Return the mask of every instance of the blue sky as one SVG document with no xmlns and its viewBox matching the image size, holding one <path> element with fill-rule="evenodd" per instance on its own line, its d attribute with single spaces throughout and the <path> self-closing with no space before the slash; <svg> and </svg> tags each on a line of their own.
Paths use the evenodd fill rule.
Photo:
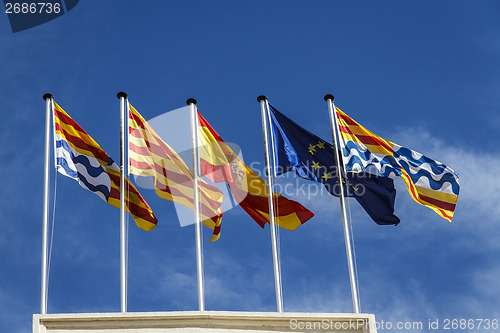
<svg viewBox="0 0 500 333">
<path fill-rule="evenodd" d="M 499 192 L 500 156 L 497 134 L 500 130 L 500 19 L 500 5 L 495 1 L 355 1 L 123 1 L 81 1 L 73 10 L 52 22 L 18 33 L 12 33 L 5 13 L 0 15 L 0 57 L 2 64 L 0 100 L 4 120 L 0 124 L 0 161 L 4 176 L 1 194 L 0 275 L 0 324 L 6 332 L 30 332 L 32 313 L 39 313 L 43 176 L 44 104 L 41 96 L 47 92 L 117 161 L 119 157 L 119 107 L 116 92 L 127 91 L 131 102 L 147 120 L 183 105 L 189 96 L 198 99 L 198 109 L 225 140 L 240 145 L 246 162 L 264 162 L 260 109 L 255 97 L 265 93 L 273 106 L 325 140 L 331 137 L 324 94 L 334 93 L 336 105 L 364 126 L 383 137 L 445 163 L 460 174 L 461 191 L 452 224 L 412 200 L 401 180 L 397 181 L 396 214 L 402 220 L 398 226 L 377 226 L 354 200 L 350 202 L 358 270 L 362 312 L 373 313 L 378 321 L 424 322 L 439 319 L 500 319 L 500 263 Z M 57 179 L 56 215 L 48 302 L 48 313 L 120 311 L 119 260 L 119 211 L 61 175 Z M 310 197 L 291 195 L 317 215 L 294 232 L 280 231 L 285 311 L 326 312 L 353 312 L 338 199 L 325 193 Z M 172 204 L 145 190 L 143 194 L 160 220 L 157 229 L 147 233 L 130 224 L 129 275 L 129 311 L 197 310 L 194 227 L 179 227 Z M 276 311 L 269 227 L 262 231 L 239 207 L 224 214 L 222 238 L 214 244 L 208 243 L 211 232 L 204 229 L 206 310 Z"/>
</svg>

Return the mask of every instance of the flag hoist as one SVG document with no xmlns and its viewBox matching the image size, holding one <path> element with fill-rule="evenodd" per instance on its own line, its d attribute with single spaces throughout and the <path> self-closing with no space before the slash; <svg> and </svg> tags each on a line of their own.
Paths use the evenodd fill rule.
<svg viewBox="0 0 500 333">
<path fill-rule="evenodd" d="M 193 98 L 189 98 L 186 102 L 190 109 L 190 118 L 192 142 L 193 178 L 194 204 L 194 215 L 195 227 L 196 249 L 197 274 L 198 298 L 199 311 L 204 311 L 205 309 L 204 282 L 203 261 L 203 253 L 202 232 L 200 214 L 200 209 L 199 188 L 198 183 L 200 172 L 200 168 L 198 130 L 198 114 L 196 105 L 197 101 Z"/>
<path fill-rule="evenodd" d="M 120 195 L 120 265 L 121 307 L 121 312 L 123 313 L 127 312 L 127 293 L 128 289 L 127 282 L 128 267 L 127 254 L 128 247 L 127 222 L 125 218 L 125 199 L 126 191 L 124 191 L 125 187 L 125 165 L 126 155 L 125 157 L 126 149 L 126 132 L 125 121 L 128 117 L 125 118 L 125 105 L 127 97 L 127 94 L 123 92 L 118 92 L 117 97 L 120 101 L 120 190 L 121 188 Z"/>
<path fill-rule="evenodd" d="M 44 183 L 43 206 L 42 244 L 42 253 L 41 276 L 41 314 L 47 314 L 47 276 L 48 256 L 47 249 L 48 233 L 49 201 L 49 183 L 50 161 L 49 162 L 50 154 L 50 128 L 52 107 L 54 96 L 50 94 L 46 94 L 42 96 L 46 103 L 45 144 L 44 155 L 45 153 L 44 166 Z"/>
<path fill-rule="evenodd" d="M 344 191 L 344 186 L 346 178 L 344 166 L 339 155 L 339 151 L 338 148 L 334 150 L 335 152 L 335 158 L 339 189 L 339 194 L 343 226 L 346 250 L 352 298 L 354 310 L 355 314 L 360 312 L 358 288 L 354 267 L 350 229 L 348 224 Z M 324 96 L 324 98 L 328 105 L 331 126 L 334 146 L 335 147 L 339 147 L 338 132 L 338 124 L 334 112 L 334 95 L 328 94 Z"/>
<path fill-rule="evenodd" d="M 268 127 L 268 102 L 266 96 L 261 95 L 257 99 L 261 107 L 261 112 L 263 135 L 267 176 L 268 194 L 269 216 L 271 234 L 272 250 L 275 284 L 277 311 L 279 312 L 283 312 L 283 303 L 282 288 L 281 275 L 280 262 L 278 254 L 278 250 L 276 232 L 273 196 L 273 184 L 272 179 L 271 164 L 274 164 L 274 157 L 272 162 L 269 150 L 273 148 L 269 148 Z"/>
</svg>

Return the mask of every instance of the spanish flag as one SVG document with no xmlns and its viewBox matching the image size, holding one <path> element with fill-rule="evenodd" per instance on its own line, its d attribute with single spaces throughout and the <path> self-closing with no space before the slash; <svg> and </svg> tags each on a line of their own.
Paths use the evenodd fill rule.
<svg viewBox="0 0 500 333">
<path fill-rule="evenodd" d="M 268 201 L 268 190 L 267 183 L 258 175 L 247 166 L 243 162 L 223 140 L 203 117 L 200 113 L 198 113 L 199 125 L 199 145 L 201 173 L 209 178 L 212 182 L 227 182 L 234 198 L 245 211 L 263 228 L 270 221 Z M 314 214 L 299 203 L 295 201 L 290 200 L 278 193 L 273 193 L 276 218 L 276 224 L 285 229 L 290 230 L 294 230 L 299 226 L 309 220 Z"/>
<path fill-rule="evenodd" d="M 128 104 L 129 108 L 129 151 L 130 173 L 140 176 L 153 177 L 155 185 L 155 191 L 160 198 L 174 202 L 179 203 L 194 211 L 193 173 L 175 151 L 159 137 L 159 136 L 131 104 Z M 198 183 L 200 194 L 200 218 L 205 225 L 214 231 L 210 242 L 216 241 L 220 236 L 220 224 L 222 216 L 221 206 L 224 194 L 218 189 L 200 179 Z"/>
</svg>

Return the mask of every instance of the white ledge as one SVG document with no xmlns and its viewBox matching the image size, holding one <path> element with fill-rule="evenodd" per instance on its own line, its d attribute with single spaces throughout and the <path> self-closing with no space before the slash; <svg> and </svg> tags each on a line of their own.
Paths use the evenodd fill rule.
<svg viewBox="0 0 500 333">
<path fill-rule="evenodd" d="M 90 313 L 33 315 L 33 333 L 107 333 L 130 332 L 137 333 L 208 332 L 212 333 L 227 332 L 351 332 L 376 333 L 375 318 L 372 314 L 339 313 L 265 312 L 210 311 L 181 311 L 179 312 L 139 312 L 117 313 Z"/>
</svg>

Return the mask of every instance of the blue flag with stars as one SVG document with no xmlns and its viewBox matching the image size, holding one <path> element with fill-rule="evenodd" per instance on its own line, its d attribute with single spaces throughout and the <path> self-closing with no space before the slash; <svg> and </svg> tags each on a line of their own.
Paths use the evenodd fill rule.
<svg viewBox="0 0 500 333">
<path fill-rule="evenodd" d="M 275 163 L 274 167 L 276 176 L 292 171 L 302 178 L 322 183 L 329 193 L 336 196 L 340 195 L 335 159 L 335 147 L 300 126 L 274 108 L 269 104 L 274 147 Z M 347 186 L 344 186 L 346 196 L 354 197 L 377 224 L 386 225 L 395 225 L 399 223 L 399 218 L 394 215 L 394 204 L 396 192 L 392 178 L 380 177 L 365 173 L 347 173 Z"/>
</svg>

